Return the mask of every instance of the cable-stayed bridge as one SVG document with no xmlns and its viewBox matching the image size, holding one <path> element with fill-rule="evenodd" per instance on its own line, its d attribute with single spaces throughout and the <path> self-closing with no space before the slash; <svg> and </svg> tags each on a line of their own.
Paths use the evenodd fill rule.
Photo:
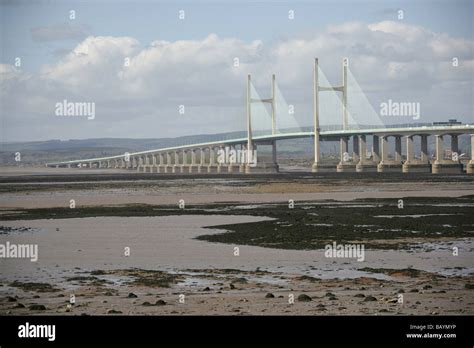
<svg viewBox="0 0 474 348">
<path fill-rule="evenodd" d="M 276 84 L 275 74 L 272 78 L 271 98 L 260 98 L 251 81 L 251 75 L 247 76 L 247 94 L 246 98 L 247 128 L 245 136 L 232 139 L 215 140 L 196 144 L 187 144 L 105 157 L 73 160 L 46 164 L 50 167 L 111 168 L 133 169 L 140 172 L 161 173 L 261 173 L 278 172 L 279 168 L 277 159 L 276 142 L 289 139 L 312 138 L 314 143 L 314 157 L 312 172 L 336 171 L 341 172 L 385 172 L 389 171 L 408 172 L 456 173 L 465 172 L 459 151 L 459 135 L 470 134 L 471 150 L 470 160 L 466 165 L 465 171 L 470 174 L 474 173 L 474 125 L 449 122 L 438 124 L 409 124 L 405 126 L 386 126 L 374 110 L 349 70 L 347 57 L 343 59 L 343 77 L 341 86 L 331 86 L 322 72 L 317 57 L 314 62 L 313 75 L 313 127 L 301 127 L 294 117 L 277 118 L 277 110 L 291 108 L 285 101 Z M 321 160 L 320 141 L 338 141 L 340 146 L 340 160 L 337 166 L 325 164 Z M 272 149 L 271 161 L 258 161 L 257 148 L 261 145 L 269 145 Z M 342 125 L 331 128 L 320 124 L 334 119 L 333 113 L 338 107 L 342 108 Z M 428 137 L 436 137 L 434 158 L 430 158 L 428 151 Z M 446 152 L 444 141 L 450 137 L 450 149 Z M 415 154 L 414 142 L 419 139 L 419 153 Z M 368 152 L 367 141 L 370 136 L 372 146 Z M 321 98 L 320 92 L 325 92 L 326 99 Z M 350 101 L 348 97 L 348 89 L 352 90 Z M 390 141 L 394 141 L 394 146 L 389 146 Z M 360 124 L 373 124 L 367 127 Z M 412 105 L 401 105 L 408 108 Z M 404 150 L 402 154 L 402 142 Z"/>
</svg>

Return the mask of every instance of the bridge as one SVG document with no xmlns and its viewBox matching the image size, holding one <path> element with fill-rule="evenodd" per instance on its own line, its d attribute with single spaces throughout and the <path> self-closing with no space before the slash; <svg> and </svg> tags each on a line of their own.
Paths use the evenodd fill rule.
<svg viewBox="0 0 474 348">
<path fill-rule="evenodd" d="M 105 157 L 65 161 L 45 164 L 47 167 L 90 168 L 115 168 L 135 170 L 139 172 L 160 173 L 269 173 L 280 171 L 277 159 L 276 142 L 289 139 L 312 138 L 314 143 L 314 159 L 311 172 L 403 172 L 462 173 L 474 174 L 474 124 L 418 125 L 399 127 L 382 126 L 365 128 L 349 127 L 347 68 L 348 64 L 347 58 L 343 58 L 343 82 L 341 86 L 321 86 L 319 76 L 321 72 L 317 57 L 314 61 L 313 74 L 313 126 L 311 131 L 300 131 L 283 133 L 276 130 L 275 95 L 275 75 L 272 76 L 272 97 L 267 99 L 253 98 L 251 90 L 251 75 L 247 77 L 247 133 L 246 137 L 183 145 Z M 333 130 L 320 130 L 320 92 L 342 92 L 342 128 Z M 268 103 L 271 107 L 271 134 L 254 135 L 252 129 L 252 103 Z M 338 166 L 321 162 L 320 141 L 338 141 L 340 150 Z M 459 149 L 459 137 L 466 134 L 470 136 L 470 160 L 464 166 Z M 256 148 L 261 145 L 269 145 L 272 149 L 271 161 L 258 161 Z M 428 151 L 428 138 L 435 136 L 435 151 L 434 158 L 430 158 Z M 449 156 L 446 156 L 445 139 L 450 138 Z M 415 154 L 415 141 L 419 137 L 420 149 L 419 154 Z M 367 141 L 371 137 L 372 149 L 368 152 Z M 402 142 L 406 150 L 402 154 Z M 390 141 L 394 141 L 394 146 L 389 146 Z M 390 154 L 390 147 L 395 150 Z M 348 144 L 352 145 L 351 152 Z"/>
</svg>

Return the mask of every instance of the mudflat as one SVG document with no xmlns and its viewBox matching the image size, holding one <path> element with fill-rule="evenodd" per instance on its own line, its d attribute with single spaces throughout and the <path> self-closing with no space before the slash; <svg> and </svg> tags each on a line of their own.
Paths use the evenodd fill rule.
<svg viewBox="0 0 474 348">
<path fill-rule="evenodd" d="M 4 314 L 206 314 L 283 314 L 287 315 L 362 314 L 474 314 L 473 238 L 474 228 L 474 188 L 472 176 L 451 175 L 418 177 L 398 175 L 366 176 L 330 174 L 317 176 L 306 173 L 275 175 L 270 182 L 269 176 L 181 176 L 175 177 L 145 174 L 116 173 L 53 175 L 35 173 L 0 176 L 0 243 L 37 244 L 39 253 L 37 263 L 26 259 L 1 259 L 0 311 Z M 363 261 L 348 257 L 328 257 L 324 248 L 331 243 L 365 245 Z M 75 200 L 75 208 L 70 207 L 70 199 Z"/>
</svg>

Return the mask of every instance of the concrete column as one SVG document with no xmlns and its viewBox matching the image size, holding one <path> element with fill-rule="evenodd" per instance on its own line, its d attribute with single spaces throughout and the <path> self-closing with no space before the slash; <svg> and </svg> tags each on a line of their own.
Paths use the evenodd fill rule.
<svg viewBox="0 0 474 348">
<path fill-rule="evenodd" d="M 247 150 L 246 146 L 245 144 L 241 144 L 241 155 L 242 155 L 240 159 L 241 161 L 239 168 L 239 172 L 241 173 L 245 173 L 245 166 L 247 154 L 246 150 Z"/>
<path fill-rule="evenodd" d="M 320 143 L 319 112 L 319 67 L 318 58 L 315 58 L 314 62 L 313 73 L 313 109 L 314 135 L 313 133 L 314 141 L 314 162 L 312 166 L 312 172 L 319 172 L 320 156 Z"/>
<path fill-rule="evenodd" d="M 457 155 L 458 160 L 455 162 L 460 162 L 459 157 L 460 153 L 459 155 L 458 139 L 458 135 L 456 134 L 452 134 L 451 137 L 451 159 L 454 159 L 455 157 L 454 153 L 458 154 Z"/>
<path fill-rule="evenodd" d="M 205 150 L 204 148 L 200 148 L 200 162 L 201 166 L 204 166 L 205 165 L 205 161 L 206 157 Z"/>
<path fill-rule="evenodd" d="M 276 141 L 273 141 L 272 144 L 272 160 L 273 164 L 277 165 L 277 152 Z"/>
<path fill-rule="evenodd" d="M 367 154 L 366 137 L 365 135 L 360 135 L 359 138 L 359 163 L 364 164 L 366 161 Z"/>
<path fill-rule="evenodd" d="M 209 147 L 209 163 L 207 167 L 207 172 L 210 173 L 211 173 L 216 170 L 215 157 L 215 151 L 213 147 Z"/>
<path fill-rule="evenodd" d="M 444 158 L 443 147 L 443 136 L 441 135 L 436 135 L 436 160 L 435 162 L 439 164 L 440 163 L 442 162 Z"/>
<path fill-rule="evenodd" d="M 470 174 L 474 174 L 474 134 L 472 134 L 470 135 L 471 147 L 471 158 L 467 165 L 466 170 L 467 173 Z"/>
<path fill-rule="evenodd" d="M 144 157 L 140 156 L 138 158 L 138 165 L 137 170 L 140 171 L 145 171 L 143 170 L 144 168 Z"/>
<path fill-rule="evenodd" d="M 429 163 L 428 146 L 428 135 L 421 135 L 421 162 L 427 164 Z"/>
<path fill-rule="evenodd" d="M 143 171 L 146 172 L 151 172 L 150 163 L 150 156 L 148 155 L 144 155 L 144 166 Z"/>
<path fill-rule="evenodd" d="M 388 145 L 387 136 L 381 136 L 381 163 L 386 162 L 388 159 Z"/>
<path fill-rule="evenodd" d="M 344 163 L 344 153 L 348 153 L 348 138 L 346 137 L 341 137 L 340 140 L 340 162 L 343 163 Z"/>
<path fill-rule="evenodd" d="M 151 164 L 151 168 L 150 172 L 158 172 L 157 156 L 159 155 L 155 154 L 152 154 L 151 157 L 152 162 Z"/>
<path fill-rule="evenodd" d="M 164 169 L 164 173 L 169 173 L 171 172 L 172 164 L 172 159 L 171 154 L 170 152 L 166 152 L 166 163 Z"/>
<path fill-rule="evenodd" d="M 380 141 L 379 136 L 375 135 L 373 135 L 373 149 L 372 151 L 373 161 L 376 163 L 380 162 L 381 158 L 380 157 Z"/>
<path fill-rule="evenodd" d="M 221 173 L 222 171 L 222 162 L 221 164 L 218 160 L 217 167 L 217 173 Z M 220 145 L 219 148 L 220 153 L 225 153 L 225 150 L 223 145 Z"/>
<path fill-rule="evenodd" d="M 229 148 L 229 157 L 230 161 L 228 164 L 227 169 L 229 173 L 231 173 L 233 172 L 236 165 L 235 161 L 234 163 L 233 161 L 234 157 L 230 154 L 235 154 L 235 160 L 237 160 L 237 155 L 235 152 L 235 147 L 234 145 L 230 145 Z"/>
<path fill-rule="evenodd" d="M 352 159 L 354 163 L 358 163 L 360 159 L 360 153 L 359 140 L 359 136 L 355 135 L 354 137 L 353 135 L 353 155 Z"/>
<path fill-rule="evenodd" d="M 253 151 L 257 152 L 257 144 L 253 143 L 252 142 L 252 147 L 247 147 L 247 153 L 246 160 L 245 173 L 248 174 L 253 172 L 254 170 L 254 168 L 252 167 L 255 160 L 255 156 L 253 155 Z"/>
<path fill-rule="evenodd" d="M 197 172 L 196 157 L 196 149 L 189 149 L 188 152 L 190 152 L 191 162 L 191 163 L 188 167 L 188 172 L 191 173 Z"/>
<path fill-rule="evenodd" d="M 205 161 L 206 157 L 205 154 L 205 149 L 203 148 L 201 148 L 199 149 L 200 153 L 200 163 L 198 167 L 197 168 L 197 172 L 200 173 L 204 172 Z"/>
<path fill-rule="evenodd" d="M 348 142 L 349 138 L 347 137 L 341 137 L 340 140 L 340 161 L 336 168 L 336 172 L 341 172 L 350 171 L 357 168 L 351 168 L 351 166 L 348 162 L 346 156 L 348 156 Z"/>
<path fill-rule="evenodd" d="M 209 164 L 211 165 L 215 165 L 215 152 L 213 147 L 209 147 Z"/>
<path fill-rule="evenodd" d="M 186 150 L 182 150 L 182 156 L 183 158 L 182 163 L 183 165 L 187 165 L 188 164 L 187 157 L 187 152 Z"/>
<path fill-rule="evenodd" d="M 185 172 L 185 167 L 186 167 L 188 163 L 187 158 L 187 152 L 186 150 L 182 150 L 182 164 L 180 166 L 180 172 L 183 173 Z"/>
<path fill-rule="evenodd" d="M 174 163 L 172 167 L 172 173 L 177 173 L 179 170 L 180 161 L 179 158 L 179 153 L 178 151 L 174 151 Z"/>
<path fill-rule="evenodd" d="M 414 157 L 413 140 L 413 136 L 406 136 L 406 162 L 404 163 L 410 163 L 414 161 Z"/>
<path fill-rule="evenodd" d="M 397 164 L 402 162 L 402 147 L 401 136 L 396 136 L 395 139 L 395 161 Z"/>
<path fill-rule="evenodd" d="M 157 162 L 156 168 L 156 172 L 159 173 L 165 172 L 164 171 L 164 165 L 163 154 L 161 153 L 157 153 L 155 157 Z"/>
</svg>

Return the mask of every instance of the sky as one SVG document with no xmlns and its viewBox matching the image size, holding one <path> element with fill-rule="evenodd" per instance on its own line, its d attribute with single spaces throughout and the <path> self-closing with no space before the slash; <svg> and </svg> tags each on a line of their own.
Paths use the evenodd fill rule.
<svg viewBox="0 0 474 348">
<path fill-rule="evenodd" d="M 112 137 L 157 138 L 245 130 L 245 91 L 247 74 L 251 74 L 256 93 L 263 98 L 269 97 L 271 77 L 275 73 L 281 98 L 278 102 L 277 123 L 304 126 L 311 126 L 312 104 L 312 64 L 315 57 L 319 57 L 321 72 L 329 84 L 341 84 L 341 59 L 349 57 L 350 78 L 349 106 L 366 102 L 363 110 L 358 110 L 356 123 L 404 123 L 440 121 L 452 118 L 473 123 L 474 31 L 473 26 L 474 2 L 453 0 L 369 1 L 62 1 L 49 0 L 11 1 L 1 0 L 0 5 L 0 89 L 1 142 Z M 381 103 L 418 103 L 421 111 L 418 118 L 412 115 L 380 115 Z M 65 101 L 75 103 L 94 103 L 94 118 L 81 114 L 71 117 L 58 115 L 57 106 Z M 321 115 L 323 124 L 341 123 L 341 108 L 328 103 Z M 286 112 L 290 104 L 295 113 Z"/>
</svg>

